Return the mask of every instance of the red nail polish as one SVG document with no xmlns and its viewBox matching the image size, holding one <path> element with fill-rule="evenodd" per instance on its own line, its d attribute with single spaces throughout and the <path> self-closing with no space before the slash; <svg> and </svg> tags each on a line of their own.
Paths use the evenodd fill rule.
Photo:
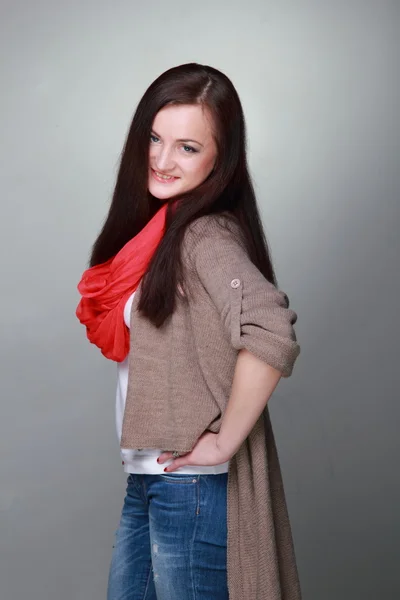
<svg viewBox="0 0 400 600">
<path fill-rule="evenodd" d="M 159 463 L 159 458 L 157 458 L 157 462 Z"/>
<path fill-rule="evenodd" d="M 167 466 L 165 469 L 164 467 L 164 472 L 168 471 L 167 470 Z"/>
</svg>

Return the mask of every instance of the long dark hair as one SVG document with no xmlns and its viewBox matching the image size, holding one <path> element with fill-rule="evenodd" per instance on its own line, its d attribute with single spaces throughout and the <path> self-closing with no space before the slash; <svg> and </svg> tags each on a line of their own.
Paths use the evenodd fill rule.
<svg viewBox="0 0 400 600">
<path fill-rule="evenodd" d="M 195 63 L 189 63 L 172 68 L 160 75 L 147 89 L 137 107 L 123 148 L 118 175 L 109 212 L 102 229 L 92 248 L 90 267 L 99 264 L 111 258 L 148 223 L 160 207 L 160 200 L 152 196 L 148 190 L 149 154 L 150 135 L 155 115 L 166 105 L 200 104 L 210 112 L 214 126 L 214 134 L 217 147 L 217 157 L 214 169 L 207 179 L 195 189 L 168 200 L 165 233 L 150 263 L 143 280 L 140 301 L 137 308 L 159 328 L 175 309 L 177 284 L 182 283 L 181 243 L 187 226 L 198 217 L 210 214 L 228 214 L 240 225 L 250 259 L 269 281 L 276 284 L 276 279 L 253 187 L 247 166 L 245 121 L 239 97 L 230 79 L 215 68 Z M 174 210 L 171 205 L 178 200 Z"/>
</svg>

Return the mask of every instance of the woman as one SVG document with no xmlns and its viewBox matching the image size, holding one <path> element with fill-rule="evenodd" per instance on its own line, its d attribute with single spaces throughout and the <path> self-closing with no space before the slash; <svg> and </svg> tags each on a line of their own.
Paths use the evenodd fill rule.
<svg viewBox="0 0 400 600">
<path fill-rule="evenodd" d="M 97 344 L 105 357 L 118 362 L 117 424 L 128 485 L 112 559 L 107 600 L 299 600 L 300 594 L 290 529 L 276 450 L 266 405 L 281 377 L 290 377 L 299 349 L 293 327 L 297 316 L 289 307 L 287 295 L 278 290 L 246 162 L 244 117 L 239 97 L 229 78 L 214 68 L 193 63 L 169 69 L 151 84 L 138 105 L 124 147 L 110 211 L 92 251 L 91 262 L 78 287 L 83 296 L 76 311 L 91 342 Z"/>
</svg>

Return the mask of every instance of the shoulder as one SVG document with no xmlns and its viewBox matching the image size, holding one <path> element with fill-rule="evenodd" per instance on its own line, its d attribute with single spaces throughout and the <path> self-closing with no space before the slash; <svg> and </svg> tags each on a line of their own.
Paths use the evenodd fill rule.
<svg viewBox="0 0 400 600">
<path fill-rule="evenodd" d="M 227 229 L 233 233 L 240 231 L 240 225 L 238 220 L 234 214 L 227 211 L 216 214 L 209 214 L 197 218 L 188 225 L 187 230 L 187 234 L 196 236 L 200 233 L 216 232 Z"/>
<path fill-rule="evenodd" d="M 246 249 L 245 238 L 239 222 L 235 216 L 231 213 L 223 213 L 206 215 L 198 218 L 188 225 L 185 232 L 183 243 L 185 255 L 192 259 L 196 256 L 203 253 L 216 255 L 228 246 L 234 246 L 239 253 L 246 254 Z"/>
</svg>

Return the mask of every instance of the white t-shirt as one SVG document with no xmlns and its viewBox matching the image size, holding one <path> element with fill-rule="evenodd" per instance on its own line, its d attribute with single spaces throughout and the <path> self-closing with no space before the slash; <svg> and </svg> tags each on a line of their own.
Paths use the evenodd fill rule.
<svg viewBox="0 0 400 600">
<path fill-rule="evenodd" d="M 165 467 L 171 464 L 171 459 L 161 465 L 157 463 L 158 456 L 162 453 L 162 449 L 154 449 L 121 449 L 121 456 L 124 467 L 124 471 L 128 473 L 145 474 L 159 474 L 163 473 Z M 116 410 L 116 424 L 118 439 L 121 441 L 122 425 L 126 399 L 128 383 L 128 366 L 129 354 L 124 361 L 117 364 L 117 373 Z M 188 466 L 181 467 L 173 473 L 192 474 L 216 474 L 228 472 L 229 461 L 215 466 Z M 130 319 L 132 304 L 134 293 L 128 299 L 124 308 L 124 320 L 127 327 L 130 328 Z"/>
</svg>

